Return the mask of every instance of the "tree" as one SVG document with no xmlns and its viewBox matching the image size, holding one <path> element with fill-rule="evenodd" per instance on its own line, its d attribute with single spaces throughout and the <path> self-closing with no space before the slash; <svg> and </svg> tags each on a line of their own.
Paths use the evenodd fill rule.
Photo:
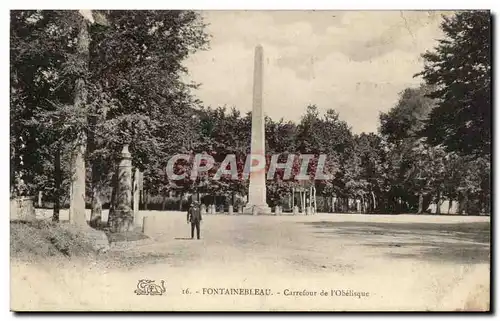
<svg viewBox="0 0 500 321">
<path fill-rule="evenodd" d="M 119 11 L 98 11 L 106 20 L 106 26 L 96 26 L 91 29 L 90 56 L 90 89 L 94 98 L 89 104 L 90 123 L 89 130 L 93 138 L 90 142 L 91 152 L 88 156 L 93 162 L 93 172 L 101 174 L 92 176 L 93 199 L 98 200 L 103 193 L 102 189 L 110 175 L 103 175 L 102 171 L 114 171 L 113 166 L 103 166 L 107 164 L 114 163 L 123 144 L 129 144 L 134 166 L 150 173 L 159 172 L 151 166 L 164 167 L 169 157 L 179 151 L 193 140 L 193 130 L 187 130 L 194 126 L 192 117 L 198 102 L 190 92 L 197 84 L 185 83 L 181 76 L 187 71 L 181 62 L 190 54 L 206 47 L 208 38 L 204 31 L 204 25 L 200 15 L 191 11 L 117 10 Z M 99 207 L 100 201 L 93 202 L 92 219 L 98 220 Z M 111 220 L 120 221 L 111 209 L 110 214 Z M 146 186 L 152 189 L 151 183 L 156 180 L 146 179 Z"/>
<path fill-rule="evenodd" d="M 11 145 L 13 149 L 11 164 L 15 172 L 22 173 L 28 187 L 27 193 L 32 195 L 38 190 L 52 190 L 54 203 L 54 220 L 59 220 L 59 203 L 64 182 L 63 170 L 68 167 L 63 153 L 74 139 L 75 125 L 80 123 L 80 114 L 73 109 L 75 79 L 82 74 L 81 64 L 75 64 L 78 53 L 75 40 L 80 30 L 77 24 L 83 20 L 77 11 L 26 10 L 28 11 L 11 11 Z M 19 158 L 23 158 L 22 165 Z M 46 165 L 54 163 L 52 167 Z M 48 179 L 39 179 L 44 176 Z"/>
<path fill-rule="evenodd" d="M 339 119 L 338 115 L 333 109 L 329 109 L 324 115 L 320 116 L 316 105 L 308 106 L 305 114 L 298 125 L 295 144 L 298 154 L 311 154 L 315 155 L 315 159 L 309 168 L 311 179 L 306 185 L 313 184 L 319 193 L 325 196 L 338 196 L 336 197 L 347 199 L 349 192 L 345 189 L 348 169 L 351 160 L 354 155 L 354 138 L 347 124 Z M 327 155 L 327 161 L 325 165 L 325 172 L 333 175 L 334 179 L 313 181 L 316 161 L 321 154 Z M 296 186 L 303 186 L 305 182 L 301 182 Z"/>
<path fill-rule="evenodd" d="M 86 134 L 87 118 L 87 99 L 88 89 L 87 81 L 89 61 L 89 24 L 87 19 L 79 18 L 76 22 L 79 30 L 76 45 L 76 54 L 72 64 L 78 71 L 74 87 L 74 95 L 73 106 L 76 116 L 80 116 L 74 139 L 72 143 L 71 158 L 71 181 L 70 200 L 69 217 L 70 223 L 80 226 L 86 226 L 85 200 L 86 188 L 86 167 L 85 161 L 87 133 Z"/>
<path fill-rule="evenodd" d="M 455 151 L 461 154 L 489 155 L 491 147 L 491 31 L 491 20 L 489 11 L 463 11 L 451 17 L 445 17 L 441 27 L 445 34 L 445 39 L 440 39 L 438 45 L 433 52 L 426 52 L 423 56 L 425 63 L 424 69 L 420 74 L 428 84 L 435 86 L 434 90 L 430 93 L 430 97 L 437 99 L 437 107 L 431 112 L 430 117 L 422 133 L 430 144 L 435 145 L 444 144 L 449 151 Z"/>
<path fill-rule="evenodd" d="M 385 198 L 387 202 L 386 207 L 391 211 L 397 212 L 415 209 L 418 199 L 418 207 L 417 211 L 421 213 L 424 209 L 424 198 L 432 192 L 440 197 L 439 189 L 431 189 L 433 178 L 438 176 L 443 171 L 434 166 L 443 156 L 442 154 L 438 157 L 435 151 L 421 140 L 420 132 L 425 125 L 427 117 L 434 107 L 435 101 L 426 95 L 433 89 L 428 86 L 422 85 L 416 88 L 408 88 L 401 92 L 398 102 L 388 113 L 381 113 L 379 130 L 386 146 L 384 170 L 380 174 L 384 179 Z"/>
<path fill-rule="evenodd" d="M 375 212 L 377 209 L 377 199 L 381 199 L 384 186 L 384 174 L 382 166 L 385 154 L 382 145 L 381 137 L 372 133 L 362 133 L 355 136 L 355 153 L 360 161 L 359 166 L 359 173 L 357 178 L 360 182 L 358 190 L 360 195 L 363 195 L 364 204 L 366 200 L 367 205 L 365 210 L 369 212 Z"/>
<path fill-rule="evenodd" d="M 53 188 L 51 184 L 62 185 L 62 172 L 67 169 L 65 157 L 58 157 L 66 148 L 79 150 L 79 164 L 90 163 L 90 170 L 80 176 L 80 187 L 85 175 L 91 183 L 92 217 L 102 202 L 96 201 L 112 176 L 117 155 L 125 143 L 129 144 L 134 158 L 134 166 L 144 169 L 164 165 L 163 161 L 183 147 L 193 124 L 191 117 L 199 104 L 189 91 L 197 85 L 183 82 L 182 75 L 187 71 L 181 62 L 190 54 L 206 47 L 208 37 L 204 31 L 204 24 L 198 12 L 186 11 L 92 11 L 89 19 L 92 23 L 88 25 L 78 11 L 11 11 L 11 145 L 12 183 L 22 175 L 26 186 L 22 193 L 29 194 L 39 189 Z M 48 171 L 54 172 L 54 180 L 41 179 Z M 53 217 L 57 220 L 56 209 L 55 205 Z M 56 186 L 55 193 L 61 189 Z M 85 144 L 89 148 L 84 152 Z"/>
<path fill-rule="evenodd" d="M 426 119 L 433 108 L 435 104 L 434 100 L 427 96 L 433 91 L 430 86 L 422 85 L 416 88 L 407 88 L 400 93 L 398 103 L 386 113 L 380 113 L 380 125 L 379 129 L 381 134 L 385 137 L 388 142 L 397 144 L 408 138 L 415 139 L 420 137 L 420 132 L 424 127 Z"/>
</svg>

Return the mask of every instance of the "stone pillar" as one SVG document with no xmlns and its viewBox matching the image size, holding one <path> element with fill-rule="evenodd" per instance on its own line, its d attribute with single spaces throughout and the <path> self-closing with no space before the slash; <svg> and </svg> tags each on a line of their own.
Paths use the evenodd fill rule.
<svg viewBox="0 0 500 321">
<path fill-rule="evenodd" d="M 118 169 L 118 181 L 116 209 L 115 208 L 114 214 L 111 220 L 111 230 L 114 232 L 124 232 L 133 230 L 134 217 L 132 207 L 131 209 L 132 197 L 132 172 L 131 155 L 128 149 L 128 145 L 124 145 L 121 155 L 121 160 Z"/>
<path fill-rule="evenodd" d="M 293 208 L 293 215 L 298 215 L 299 210 L 297 205 L 296 204 Z"/>
<path fill-rule="evenodd" d="M 257 159 L 265 159 L 265 121 L 262 104 L 263 96 L 263 49 L 260 44 L 255 48 L 254 71 L 253 98 L 252 114 L 251 149 L 251 155 Z M 260 214 L 270 214 L 271 210 L 266 201 L 266 175 L 265 168 L 250 172 L 250 176 L 248 200 L 248 204 L 245 208 L 245 212 L 250 212 L 255 215 Z M 251 161 L 249 165 L 251 167 Z"/>
<path fill-rule="evenodd" d="M 84 143 L 80 143 L 73 151 L 72 156 L 72 171 L 70 199 L 69 218 L 70 223 L 80 226 L 87 226 L 85 206 L 85 179 L 86 177 L 84 155 L 86 150 Z"/>
<path fill-rule="evenodd" d="M 233 205 L 229 205 L 228 209 L 228 213 L 229 215 L 233 215 L 234 214 L 233 211 Z"/>
</svg>

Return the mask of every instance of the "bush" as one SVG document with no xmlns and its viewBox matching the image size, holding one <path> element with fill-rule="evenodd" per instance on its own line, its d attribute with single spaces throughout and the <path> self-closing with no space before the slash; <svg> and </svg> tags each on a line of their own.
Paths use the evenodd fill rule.
<svg viewBox="0 0 500 321">
<path fill-rule="evenodd" d="M 76 228 L 68 224 L 62 223 L 56 223 L 45 220 L 37 220 L 30 222 L 11 222 L 10 230 L 11 248 L 11 256 L 30 259 L 46 257 L 61 256 L 71 257 L 76 256 L 87 256 L 94 253 L 93 247 L 91 242 L 85 235 Z"/>
</svg>

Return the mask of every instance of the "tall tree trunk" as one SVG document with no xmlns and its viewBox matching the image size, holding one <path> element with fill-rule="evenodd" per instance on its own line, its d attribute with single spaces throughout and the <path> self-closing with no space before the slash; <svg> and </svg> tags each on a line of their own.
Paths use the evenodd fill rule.
<svg viewBox="0 0 500 321">
<path fill-rule="evenodd" d="M 373 191 L 371 191 L 371 193 L 373 201 L 373 212 L 375 212 L 377 208 L 376 199 L 375 195 Z"/>
<path fill-rule="evenodd" d="M 440 210 L 441 202 L 441 194 L 439 190 L 438 190 L 437 194 L 436 209 L 436 214 L 441 214 L 441 208 Z"/>
<path fill-rule="evenodd" d="M 469 195 L 468 191 L 465 191 L 464 200 L 464 207 L 466 215 L 469 215 L 469 207 L 470 209 L 469 200 Z"/>
<path fill-rule="evenodd" d="M 317 210 L 317 200 L 316 195 L 317 197 L 316 192 L 316 187 L 313 187 L 313 193 L 314 207 L 314 211 L 316 214 Z"/>
<path fill-rule="evenodd" d="M 61 187 L 62 182 L 61 159 L 61 153 L 60 148 L 56 148 L 55 152 L 54 163 L 54 178 L 55 184 L 54 199 L 54 203 L 52 220 L 55 222 L 59 222 L 60 209 Z"/>
<path fill-rule="evenodd" d="M 419 195 L 418 210 L 417 214 L 422 214 L 423 212 L 423 208 L 424 198 L 423 193 L 419 193 Z"/>
<path fill-rule="evenodd" d="M 84 159 L 85 147 L 83 143 L 78 142 L 77 145 L 72 154 L 71 186 L 69 217 L 70 223 L 75 225 L 82 226 L 86 226 L 85 199 L 85 163 Z"/>
<path fill-rule="evenodd" d="M 99 170 L 99 159 L 93 159 L 91 165 L 91 178 L 92 198 L 91 203 L 90 226 L 97 227 L 101 225 L 102 219 L 102 190 L 102 184 L 101 180 L 102 174 Z M 97 147 L 97 143 L 96 138 L 94 133 L 98 118 L 94 116 L 89 118 L 89 125 L 92 129 L 88 132 L 87 139 L 87 149 L 90 155 L 95 151 Z"/>
<path fill-rule="evenodd" d="M 81 131 L 76 138 L 72 147 L 72 159 L 70 207 L 69 214 L 70 223 L 80 226 L 86 226 L 85 199 L 85 184 L 86 174 L 85 167 L 86 135 L 84 131 Z M 77 50 L 79 62 L 81 66 L 88 66 L 89 62 L 89 38 L 87 22 L 83 18 L 80 24 L 80 29 L 77 41 Z M 77 78 L 75 85 L 75 90 L 74 103 L 75 109 L 86 110 L 87 94 L 87 90 L 84 78 Z M 80 120 L 86 123 L 87 120 L 85 116 Z"/>
<path fill-rule="evenodd" d="M 94 163 L 92 166 L 92 195 L 91 208 L 90 225 L 93 227 L 97 227 L 101 225 L 102 219 L 102 183 L 100 182 L 101 174 L 98 170 L 98 165 Z"/>
<path fill-rule="evenodd" d="M 93 185 L 92 188 L 92 195 L 91 212 L 90 225 L 93 227 L 98 227 L 101 225 L 102 221 L 102 205 L 101 190 L 99 185 Z"/>
<path fill-rule="evenodd" d="M 309 202 L 308 206 L 311 207 L 312 207 L 312 201 L 313 197 L 312 192 L 312 186 L 310 186 L 309 191 Z"/>
</svg>

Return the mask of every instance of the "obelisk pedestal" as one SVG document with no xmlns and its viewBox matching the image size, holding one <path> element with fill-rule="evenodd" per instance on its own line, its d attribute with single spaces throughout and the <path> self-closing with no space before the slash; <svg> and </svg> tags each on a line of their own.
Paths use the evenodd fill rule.
<svg viewBox="0 0 500 321">
<path fill-rule="evenodd" d="M 259 44 L 255 49 L 254 73 L 253 94 L 252 119 L 251 146 L 251 151 L 252 159 L 265 161 L 265 121 L 262 104 L 263 92 L 263 48 Z M 252 164 L 250 164 L 250 176 L 248 202 L 243 212 L 255 215 L 262 214 L 270 214 L 271 210 L 266 201 L 266 181 L 265 164 L 258 169 L 252 170 Z"/>
<path fill-rule="evenodd" d="M 110 222 L 110 228 L 112 232 L 121 232 L 132 231 L 134 227 L 134 215 L 132 207 L 132 170 L 131 155 L 128 149 L 128 145 L 124 145 L 121 154 L 121 158 L 118 169 L 117 201 L 116 208 Z"/>
</svg>

